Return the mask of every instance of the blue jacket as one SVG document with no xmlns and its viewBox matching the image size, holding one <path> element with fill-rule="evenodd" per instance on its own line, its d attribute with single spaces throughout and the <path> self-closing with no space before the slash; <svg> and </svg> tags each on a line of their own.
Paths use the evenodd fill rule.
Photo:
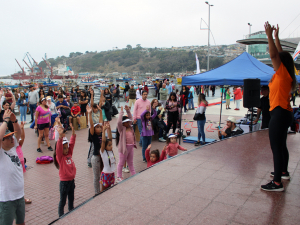
<svg viewBox="0 0 300 225">
<path fill-rule="evenodd" d="M 27 99 L 25 99 L 26 103 L 24 105 L 24 100 L 22 100 L 19 98 L 16 104 L 20 106 L 27 106 Z"/>
</svg>

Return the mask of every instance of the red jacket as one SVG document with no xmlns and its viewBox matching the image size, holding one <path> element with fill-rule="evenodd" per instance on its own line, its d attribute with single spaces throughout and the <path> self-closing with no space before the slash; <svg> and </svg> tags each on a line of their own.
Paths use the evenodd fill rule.
<svg viewBox="0 0 300 225">
<path fill-rule="evenodd" d="M 242 95 L 241 88 L 237 88 L 234 92 L 235 98 L 235 100 L 239 100 L 242 99 Z"/>
<path fill-rule="evenodd" d="M 72 159 L 73 149 L 75 144 L 76 136 L 77 135 L 72 135 L 70 139 L 69 146 L 69 150 L 67 155 L 64 155 L 63 152 L 63 145 L 62 143 L 63 139 L 61 138 L 57 141 L 56 150 L 56 160 L 58 161 L 60 169 L 59 170 L 59 176 L 61 181 L 70 181 L 74 179 L 76 174 L 76 168 L 73 160 Z"/>
<path fill-rule="evenodd" d="M 176 142 L 177 143 L 172 144 L 174 143 L 169 143 L 166 149 L 166 154 L 170 156 L 174 156 L 178 154 L 178 149 L 183 150 L 181 151 L 186 151 L 185 149 Z"/>
<path fill-rule="evenodd" d="M 145 156 L 146 156 L 147 164 L 147 168 L 154 165 L 155 164 L 164 160 L 166 155 L 166 152 L 164 151 L 163 150 L 160 156 L 160 159 L 155 162 L 152 162 L 150 159 L 150 149 L 146 149 Z"/>
</svg>

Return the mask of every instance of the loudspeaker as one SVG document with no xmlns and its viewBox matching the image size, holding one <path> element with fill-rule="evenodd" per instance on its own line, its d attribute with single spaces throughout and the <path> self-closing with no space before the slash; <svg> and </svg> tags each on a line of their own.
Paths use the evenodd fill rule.
<svg viewBox="0 0 300 225">
<path fill-rule="evenodd" d="M 243 103 L 243 107 L 246 108 L 259 107 L 260 105 L 260 79 L 244 79 L 244 86 Z"/>
</svg>

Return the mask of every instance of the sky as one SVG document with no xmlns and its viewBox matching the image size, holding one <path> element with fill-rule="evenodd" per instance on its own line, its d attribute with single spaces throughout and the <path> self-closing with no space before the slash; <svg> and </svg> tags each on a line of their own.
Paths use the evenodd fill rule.
<svg viewBox="0 0 300 225">
<path fill-rule="evenodd" d="M 208 14 L 209 8 L 205 1 L 199 0 L 86 0 L 11 0 L 7 1 L 3 0 L 0 3 L 0 75 L 8 75 L 20 70 L 14 58 L 20 62 L 22 66 L 26 66 L 22 61 L 26 52 L 29 52 L 36 61 L 40 62 L 47 52 L 48 59 L 63 55 L 68 57 L 70 52 L 101 51 L 111 50 L 113 47 L 124 48 L 129 44 L 133 46 L 140 43 L 142 47 L 164 47 L 198 45 L 207 45 L 208 39 L 208 30 L 200 30 L 201 17 L 208 24 Z M 211 45 L 232 44 L 249 34 L 249 28 L 248 23 L 252 23 L 251 32 L 263 31 L 265 20 L 273 24 L 279 24 L 280 30 L 280 38 L 295 37 L 300 37 L 300 11 L 292 9 L 300 9 L 300 2 L 295 0 L 284 1 L 280 0 L 253 0 L 249 1 L 235 0 L 209 0 L 209 4 L 213 5 L 210 9 L 210 17 L 211 31 L 215 41 L 211 38 Z M 207 28 L 203 21 L 201 28 Z"/>
</svg>

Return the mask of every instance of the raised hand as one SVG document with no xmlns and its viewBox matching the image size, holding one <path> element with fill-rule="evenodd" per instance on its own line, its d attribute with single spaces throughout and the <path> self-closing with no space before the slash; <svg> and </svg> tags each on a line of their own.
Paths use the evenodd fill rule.
<svg viewBox="0 0 300 225">
<path fill-rule="evenodd" d="M 15 122 L 16 121 L 16 117 L 14 113 L 11 113 L 10 116 L 10 121 Z"/>
<path fill-rule="evenodd" d="M 59 134 L 60 137 L 62 137 L 64 133 L 64 128 L 62 127 L 58 127 L 57 130 Z"/>
<path fill-rule="evenodd" d="M 150 106 L 148 104 L 146 107 L 147 112 L 148 111 L 150 111 Z"/>
<path fill-rule="evenodd" d="M 5 110 L 3 117 L 3 121 L 4 120 L 7 118 L 9 118 L 9 121 L 12 113 L 10 109 L 6 109 L 8 110 Z"/>
<path fill-rule="evenodd" d="M 121 112 L 123 112 L 123 106 L 121 106 Z"/>
<path fill-rule="evenodd" d="M 267 21 L 264 26 L 265 28 L 266 35 L 269 37 L 271 37 L 273 32 L 273 28 L 269 23 L 268 21 Z"/>
<path fill-rule="evenodd" d="M 126 111 L 129 110 L 129 106 L 127 105 L 125 105 L 125 109 Z"/>
<path fill-rule="evenodd" d="M 279 33 L 279 28 L 277 23 L 277 27 L 276 29 L 273 25 L 273 30 L 275 31 L 274 34 L 275 37 L 278 37 Z"/>
<path fill-rule="evenodd" d="M 86 107 L 86 112 L 87 110 L 88 114 L 91 114 L 92 110 L 92 109 L 88 104 Z"/>
<path fill-rule="evenodd" d="M 147 149 L 151 149 L 151 145 L 152 144 L 148 145 Z"/>
<path fill-rule="evenodd" d="M 163 150 L 161 151 L 166 151 L 167 146 L 164 146 Z"/>
</svg>

